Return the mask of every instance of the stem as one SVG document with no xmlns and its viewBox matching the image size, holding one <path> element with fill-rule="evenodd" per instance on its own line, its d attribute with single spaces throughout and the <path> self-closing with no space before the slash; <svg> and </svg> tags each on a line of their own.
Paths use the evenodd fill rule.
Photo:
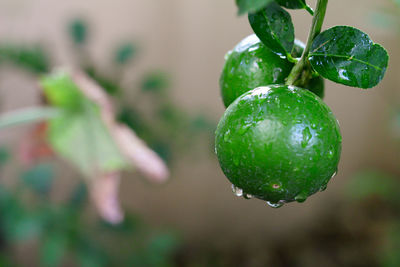
<svg viewBox="0 0 400 267">
<path fill-rule="evenodd" d="M 314 16 L 314 11 L 307 3 L 304 7 L 305 10 L 312 16 Z"/>
<path fill-rule="evenodd" d="M 315 38 L 321 31 L 325 16 L 328 3 L 328 0 L 318 0 L 316 8 L 312 22 L 311 30 L 310 30 L 308 38 L 307 43 L 302 56 L 298 63 L 295 65 L 287 79 L 286 85 L 293 85 L 299 77 L 307 64 L 308 58 L 312 43 Z"/>
</svg>

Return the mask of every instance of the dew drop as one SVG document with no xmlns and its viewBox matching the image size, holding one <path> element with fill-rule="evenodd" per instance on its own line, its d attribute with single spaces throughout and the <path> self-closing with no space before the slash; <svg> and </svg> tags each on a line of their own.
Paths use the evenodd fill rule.
<svg viewBox="0 0 400 267">
<path fill-rule="evenodd" d="M 280 201 L 275 203 L 276 202 L 273 202 L 267 201 L 267 205 L 273 208 L 278 208 L 282 207 L 285 203 L 284 201 Z"/>
<path fill-rule="evenodd" d="M 254 198 L 254 196 L 250 194 L 245 193 L 244 195 L 243 193 L 243 197 L 246 199 L 250 199 Z"/>
<path fill-rule="evenodd" d="M 234 185 L 232 185 L 232 190 L 234 194 L 238 197 L 242 197 L 243 195 L 243 190 L 241 188 L 237 187 Z"/>
<path fill-rule="evenodd" d="M 229 129 L 225 134 L 224 137 L 224 141 L 227 142 L 229 141 L 230 131 Z"/>
<path fill-rule="evenodd" d="M 306 193 L 301 193 L 299 194 L 295 197 L 295 199 L 296 201 L 300 203 L 302 203 L 306 201 L 308 196 Z"/>
<path fill-rule="evenodd" d="M 328 155 L 327 155 L 329 159 L 332 159 L 334 155 L 334 153 L 331 149 L 328 153 Z"/>
<path fill-rule="evenodd" d="M 327 188 L 327 184 L 326 184 L 322 186 L 321 186 L 319 190 L 321 192 L 325 191 Z"/>
</svg>

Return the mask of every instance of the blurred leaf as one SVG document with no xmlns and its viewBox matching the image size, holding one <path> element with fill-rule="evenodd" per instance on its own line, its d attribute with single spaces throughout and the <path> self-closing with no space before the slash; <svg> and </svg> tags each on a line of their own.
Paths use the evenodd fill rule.
<svg viewBox="0 0 400 267">
<path fill-rule="evenodd" d="M 128 233 L 132 233 L 139 227 L 140 223 L 139 219 L 134 216 L 131 214 L 127 214 L 122 222 L 123 223 L 115 224 L 111 224 L 103 220 L 100 221 L 102 229 L 103 230 L 108 231 L 113 234 L 118 233 L 124 234 L 124 235 Z"/>
<path fill-rule="evenodd" d="M 8 162 L 8 161 L 11 157 L 11 155 L 8 149 L 4 147 L 0 147 L 0 167 L 6 163 Z"/>
<path fill-rule="evenodd" d="M 400 196 L 398 193 L 400 189 L 400 181 L 397 179 L 380 171 L 372 170 L 366 170 L 354 176 L 355 177 L 349 181 L 347 189 L 347 195 L 354 199 L 360 200 L 365 199 L 371 197 L 378 197 L 390 203 L 396 202 L 400 203 Z"/>
<path fill-rule="evenodd" d="M 146 74 L 142 80 L 141 87 L 143 91 L 146 91 L 159 92 L 169 87 L 169 81 L 168 76 L 164 73 L 159 71 L 156 71 Z"/>
<path fill-rule="evenodd" d="M 77 114 L 75 113 L 66 114 L 61 117 L 51 120 L 49 127 L 49 140 L 54 150 L 72 163 L 84 174 L 88 176 L 92 176 L 101 172 L 110 172 L 120 170 L 128 166 L 127 162 L 117 147 L 100 117 L 94 105 L 87 104 L 85 111 Z"/>
<path fill-rule="evenodd" d="M 111 172 L 125 168 L 128 164 L 125 158 L 121 153 L 100 116 L 99 108 L 81 93 L 79 89 L 68 75 L 63 73 L 60 73 L 44 78 L 42 82 L 46 95 L 53 105 L 64 107 L 68 109 L 62 115 L 49 121 L 48 135 L 49 141 L 52 147 L 56 152 L 75 165 L 84 175 L 89 176 L 105 172 Z"/>
<path fill-rule="evenodd" d="M 23 173 L 21 176 L 22 181 L 29 187 L 37 193 L 40 194 L 48 194 L 50 191 L 52 187 L 52 183 L 54 178 L 54 173 L 53 166 L 50 164 L 41 164 L 35 166 L 31 169 Z"/>
<path fill-rule="evenodd" d="M 70 196 L 69 202 L 69 205 L 75 209 L 80 209 L 87 201 L 88 197 L 88 193 L 86 184 L 82 182 L 83 183 L 80 183 L 75 187 Z"/>
<path fill-rule="evenodd" d="M 172 266 L 171 264 L 173 261 L 172 259 L 177 248 L 179 244 L 179 242 L 176 236 L 170 233 L 159 233 L 150 237 L 150 238 L 147 242 L 143 248 L 135 249 L 132 254 L 131 261 L 131 265 L 135 266 L 163 267 Z"/>
<path fill-rule="evenodd" d="M 118 86 L 118 84 L 111 80 L 97 73 L 93 68 L 90 68 L 86 70 L 86 74 L 94 80 L 110 95 L 115 95 L 123 90 Z"/>
<path fill-rule="evenodd" d="M 42 48 L 38 46 L 28 46 L 9 44 L 0 45 L 0 63 L 6 61 L 11 62 L 16 65 L 26 69 L 29 71 L 36 73 L 44 73 L 49 71 L 50 67 L 48 56 Z"/>
<path fill-rule="evenodd" d="M 137 50 L 136 46 L 130 43 L 128 43 L 120 46 L 117 50 L 115 54 L 115 62 L 122 65 L 126 64 L 134 58 L 136 54 Z"/>
<path fill-rule="evenodd" d="M 61 114 L 59 110 L 55 108 L 43 107 L 34 107 L 32 108 L 28 108 L 10 112 L 4 113 L 0 115 L 0 130 L 4 128 L 8 128 L 13 126 L 17 126 L 23 124 L 33 123 L 45 120 L 59 116 Z"/>
<path fill-rule="evenodd" d="M 11 206 L 7 207 L 7 209 L 3 215 L 2 226 L 6 235 L 6 239 L 12 242 L 33 240 L 39 237 L 43 230 L 43 222 L 41 217 L 31 212 L 27 211 L 22 207 L 20 203 L 10 202 Z"/>
<path fill-rule="evenodd" d="M 109 256 L 104 252 L 106 251 L 102 251 L 93 245 L 87 242 L 82 242 L 78 248 L 77 249 L 77 253 L 79 266 L 84 267 L 104 267 L 108 265 L 108 260 L 107 256 Z"/>
<path fill-rule="evenodd" d="M 357 87 L 365 89 L 374 87 L 382 80 L 385 74 L 388 64 L 389 57 L 385 49 L 378 44 L 373 43 L 367 34 L 355 28 L 347 26 L 336 26 L 321 33 L 314 39 L 310 54 L 310 61 L 313 68 L 317 72 L 323 77 L 337 83 L 343 84 L 348 86 Z"/>
<path fill-rule="evenodd" d="M 82 112 L 83 107 L 85 100 L 84 96 L 76 85 L 69 76 L 65 73 L 60 71 L 53 74 L 45 77 L 41 80 L 41 84 L 43 88 L 46 97 L 51 105 L 58 107 L 67 109 L 71 111 L 78 112 L 78 111 Z"/>
<path fill-rule="evenodd" d="M 400 264 L 400 254 L 398 253 L 400 249 L 400 225 L 395 223 L 395 224 L 389 226 L 386 230 L 385 236 L 386 242 L 381 246 L 379 251 L 378 252 L 378 258 L 380 258 L 382 266 L 387 267 L 398 267 Z"/>
<path fill-rule="evenodd" d="M 241 15 L 246 14 L 244 13 L 256 12 L 265 7 L 270 3 L 274 1 L 275 0 L 236 0 L 236 3 L 238 7 L 238 14 Z"/>
<path fill-rule="evenodd" d="M 41 266 L 46 267 L 52 267 L 61 266 L 62 260 L 67 251 L 67 238 L 64 233 L 49 233 L 43 243 L 41 249 L 41 259 L 40 257 Z"/>
<path fill-rule="evenodd" d="M 256 13 L 249 13 L 249 21 L 253 30 L 266 47 L 270 48 L 274 52 L 278 54 L 283 56 L 290 55 L 292 51 L 294 45 L 295 37 L 294 32 L 294 28 L 290 14 L 276 3 L 275 2 L 270 4 L 266 7 Z M 285 24 L 285 27 L 281 26 Z"/>
<path fill-rule="evenodd" d="M 88 36 L 88 27 L 87 23 L 83 20 L 79 19 L 76 19 L 70 23 L 68 30 L 71 38 L 74 43 L 80 45 L 86 43 Z"/>
<path fill-rule="evenodd" d="M 192 128 L 193 130 L 198 132 L 203 131 L 214 131 L 215 127 L 216 129 L 216 125 L 215 123 L 208 120 L 205 116 L 199 115 L 194 118 L 193 118 L 191 122 Z"/>
</svg>

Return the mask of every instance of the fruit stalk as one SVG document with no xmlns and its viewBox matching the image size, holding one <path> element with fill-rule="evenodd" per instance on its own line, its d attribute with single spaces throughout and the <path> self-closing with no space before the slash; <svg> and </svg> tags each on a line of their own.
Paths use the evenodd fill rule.
<svg viewBox="0 0 400 267">
<path fill-rule="evenodd" d="M 286 85 L 294 85 L 294 84 L 301 74 L 303 70 L 307 65 L 308 57 L 311 47 L 312 43 L 315 38 L 321 31 L 325 16 L 328 3 L 328 0 L 318 0 L 315 12 L 313 17 L 312 24 L 309 34 L 306 46 L 303 53 L 301 58 L 296 64 L 293 68 L 286 82 Z"/>
</svg>

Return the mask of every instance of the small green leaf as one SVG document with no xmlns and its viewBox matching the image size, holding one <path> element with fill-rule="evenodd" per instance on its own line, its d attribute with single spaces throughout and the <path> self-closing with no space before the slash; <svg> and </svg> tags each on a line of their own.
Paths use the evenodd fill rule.
<svg viewBox="0 0 400 267">
<path fill-rule="evenodd" d="M 256 12 L 267 6 L 270 3 L 274 1 L 275 0 L 236 0 L 236 3 L 239 9 L 238 14 L 241 15 L 251 12 Z"/>
<path fill-rule="evenodd" d="M 119 47 L 118 48 L 115 54 L 115 59 L 114 57 L 115 62 L 122 65 L 126 64 L 136 55 L 137 49 L 133 44 L 129 43 L 128 44 L 124 44 Z"/>
<path fill-rule="evenodd" d="M 163 72 L 159 71 L 153 71 L 151 72 L 146 74 L 142 80 L 141 85 L 142 90 L 144 91 L 159 92 L 168 87 L 169 87 L 169 78 L 167 74 Z"/>
<path fill-rule="evenodd" d="M 276 3 L 272 3 L 257 13 L 249 13 L 249 21 L 254 31 L 260 40 L 269 48 L 274 52 L 281 55 L 285 56 L 289 55 L 292 51 L 294 44 L 295 39 L 294 28 L 290 14 L 281 7 Z"/>
<path fill-rule="evenodd" d="M 376 86 L 383 78 L 387 68 L 389 58 L 385 49 L 378 44 L 374 44 L 367 34 L 355 28 L 346 26 L 337 26 L 323 32 L 316 37 L 313 43 L 309 57 L 312 66 L 320 75 L 329 80 L 349 86 L 357 87 L 366 89 Z"/>
<path fill-rule="evenodd" d="M 88 28 L 86 22 L 80 19 L 75 19 L 77 20 L 72 21 L 69 26 L 69 30 L 70 36 L 74 43 L 77 44 L 83 44 L 86 42 L 88 33 Z"/>
</svg>

